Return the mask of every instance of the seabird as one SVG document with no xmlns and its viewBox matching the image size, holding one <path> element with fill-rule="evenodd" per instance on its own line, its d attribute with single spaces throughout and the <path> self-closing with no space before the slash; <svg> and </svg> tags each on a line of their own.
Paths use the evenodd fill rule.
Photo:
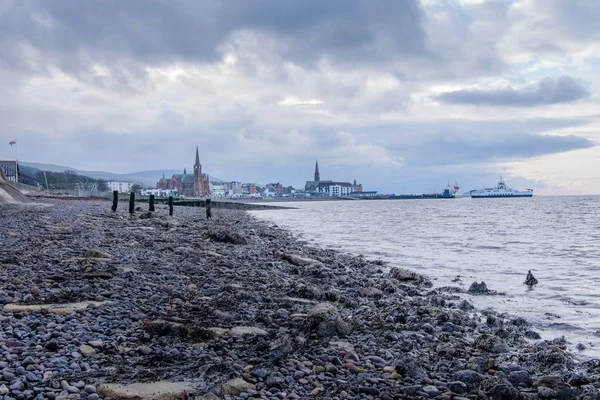
<svg viewBox="0 0 600 400">
<path fill-rule="evenodd" d="M 525 282 L 523 283 L 525 284 L 530 287 L 530 288 L 538 283 L 538 281 L 533 275 L 529 269 Z"/>
</svg>

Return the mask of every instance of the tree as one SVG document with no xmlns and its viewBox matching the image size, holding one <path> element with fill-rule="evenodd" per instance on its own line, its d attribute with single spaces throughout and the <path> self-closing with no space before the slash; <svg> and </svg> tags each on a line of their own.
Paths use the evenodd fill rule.
<svg viewBox="0 0 600 400">
<path fill-rule="evenodd" d="M 107 191 L 109 190 L 108 185 L 107 185 L 105 180 L 101 179 L 98 179 L 97 182 L 97 190 L 101 192 Z"/>
<path fill-rule="evenodd" d="M 139 194 L 141 192 L 142 188 L 139 184 L 135 183 L 136 184 L 133 184 L 130 190 L 131 193 Z"/>
</svg>

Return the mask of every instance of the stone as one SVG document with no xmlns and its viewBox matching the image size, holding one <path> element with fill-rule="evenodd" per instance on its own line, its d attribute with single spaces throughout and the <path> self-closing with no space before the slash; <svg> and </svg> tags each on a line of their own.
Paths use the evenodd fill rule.
<svg viewBox="0 0 600 400">
<path fill-rule="evenodd" d="M 50 313 L 60 315 L 67 315 L 79 310 L 85 309 L 91 305 L 97 307 L 107 303 L 103 301 L 82 301 L 84 302 L 70 303 L 44 304 L 38 305 L 7 304 L 3 307 L 3 312 L 12 312 L 16 313 L 21 312 L 33 312 L 45 310 Z"/>
<path fill-rule="evenodd" d="M 539 398 L 542 399 L 551 399 L 556 397 L 556 391 L 551 388 L 543 386 L 541 386 L 537 388 L 537 393 Z"/>
<path fill-rule="evenodd" d="M 403 268 L 394 267 L 390 269 L 389 274 L 395 279 L 401 282 L 409 282 L 419 284 L 430 284 L 429 280 L 423 276 L 413 271 L 408 270 Z"/>
<path fill-rule="evenodd" d="M 225 397 L 227 395 L 232 396 L 236 396 L 240 394 L 249 390 L 256 390 L 256 386 L 240 378 L 236 378 L 228 381 L 223 384 L 220 391 Z"/>
<path fill-rule="evenodd" d="M 464 382 L 458 381 L 453 381 L 448 383 L 448 388 L 453 392 L 458 393 L 462 393 L 466 392 L 468 388 L 466 384 Z"/>
<path fill-rule="evenodd" d="M 484 281 L 480 282 L 482 283 L 474 282 L 472 283 L 468 290 L 469 293 L 474 294 L 489 294 L 491 293 Z"/>
<path fill-rule="evenodd" d="M 434 397 L 438 395 L 439 394 L 439 390 L 436 387 L 432 385 L 425 385 L 424 387 L 423 385 L 422 391 L 428 394 L 429 396 Z"/>
<path fill-rule="evenodd" d="M 88 345 L 82 345 L 79 347 L 79 351 L 83 356 L 88 357 L 93 355 L 97 353 L 96 352 L 94 348 Z"/>
<path fill-rule="evenodd" d="M 502 353 L 507 352 L 510 350 L 508 346 L 504 340 L 497 336 L 484 334 L 477 338 L 474 344 L 476 348 L 492 353 Z"/>
<path fill-rule="evenodd" d="M 158 381 L 147 383 L 137 383 L 128 385 L 114 384 L 105 384 L 97 386 L 97 392 L 104 397 L 110 397 L 114 400 L 136 400 L 141 399 L 164 400 L 178 400 L 186 398 L 187 394 L 192 394 L 196 393 L 196 389 L 188 383 L 182 382 Z"/>
<path fill-rule="evenodd" d="M 508 374 L 507 378 L 510 383 L 514 386 L 517 387 L 521 386 L 522 387 L 527 387 L 531 385 L 532 383 L 532 379 L 526 371 L 520 370 L 518 371 L 513 371 Z"/>
<path fill-rule="evenodd" d="M 92 249 L 89 249 L 84 252 L 83 257 L 86 258 L 112 258 L 112 256 L 104 251 Z"/>
<path fill-rule="evenodd" d="M 360 386 L 362 387 L 359 387 L 360 392 L 363 393 L 376 396 L 380 394 L 380 390 L 378 388 L 372 387 Z"/>
<path fill-rule="evenodd" d="M 477 384 L 485 379 L 483 375 L 471 370 L 463 370 L 455 372 L 454 377 L 455 380 L 463 382 L 467 384 Z"/>
<path fill-rule="evenodd" d="M 239 326 L 232 328 L 229 332 L 231 336 L 238 337 L 243 337 L 247 335 L 252 336 L 267 336 L 268 332 L 260 328 L 248 326 Z"/>
</svg>

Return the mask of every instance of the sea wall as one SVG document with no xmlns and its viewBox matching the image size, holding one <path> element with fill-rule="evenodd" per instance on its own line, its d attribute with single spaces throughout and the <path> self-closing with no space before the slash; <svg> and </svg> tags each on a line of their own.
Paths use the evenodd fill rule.
<svg viewBox="0 0 600 400">
<path fill-rule="evenodd" d="M 598 396 L 600 361 L 579 362 L 565 350 L 565 338 L 544 342 L 523 318 L 474 310 L 472 304 L 458 296 L 459 288 L 433 288 L 427 277 L 381 262 L 302 245 L 288 232 L 255 219 L 242 211 L 221 209 L 208 221 L 196 207 L 176 207 L 173 218 L 161 204 L 156 213 L 136 212 L 133 217 L 121 210 L 113 214 L 107 201 L 46 200 L 55 206 L 0 218 L 0 239 L 0 394 L 15 398 L 114 398 L 269 398 L 392 399 L 396 398 L 483 399 L 594 398 Z"/>
</svg>

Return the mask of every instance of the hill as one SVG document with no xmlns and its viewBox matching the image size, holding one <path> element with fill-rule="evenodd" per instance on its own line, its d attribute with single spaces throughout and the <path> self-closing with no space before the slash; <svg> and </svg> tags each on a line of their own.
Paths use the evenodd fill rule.
<svg viewBox="0 0 600 400">
<path fill-rule="evenodd" d="M 94 179 L 113 180 L 125 180 L 138 182 L 146 186 L 154 187 L 159 179 L 164 175 L 166 177 L 170 177 L 174 174 L 183 173 L 179 170 L 158 170 L 144 171 L 122 174 L 115 173 L 104 171 L 93 171 L 81 170 L 68 166 L 21 161 L 19 165 L 43 171 L 56 172 L 73 171 L 79 175 L 83 175 Z"/>
</svg>

